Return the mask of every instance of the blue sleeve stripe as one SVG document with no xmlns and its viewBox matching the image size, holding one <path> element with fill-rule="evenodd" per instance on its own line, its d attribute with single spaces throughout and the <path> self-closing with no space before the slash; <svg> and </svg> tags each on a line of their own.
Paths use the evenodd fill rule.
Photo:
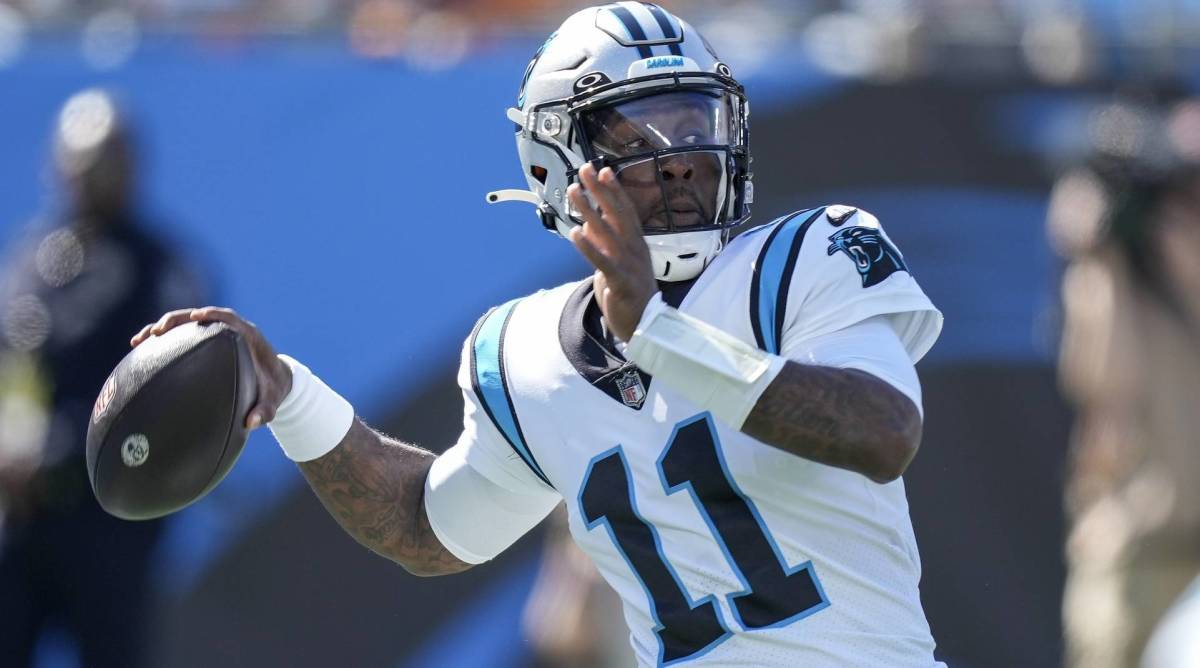
<svg viewBox="0 0 1200 668">
<path fill-rule="evenodd" d="M 515 307 L 520 300 L 516 299 L 493 309 L 481 320 L 472 336 L 471 359 L 473 388 L 486 413 L 513 449 L 539 478 L 545 482 L 551 484 L 540 468 L 527 445 L 518 420 L 507 385 L 504 361 L 504 336 Z"/>
<path fill-rule="evenodd" d="M 825 207 L 797 212 L 778 223 L 765 242 L 755 264 L 751 287 L 751 322 L 757 345 L 766 352 L 779 355 L 789 287 L 804 237 L 811 224 L 824 212 Z"/>
</svg>

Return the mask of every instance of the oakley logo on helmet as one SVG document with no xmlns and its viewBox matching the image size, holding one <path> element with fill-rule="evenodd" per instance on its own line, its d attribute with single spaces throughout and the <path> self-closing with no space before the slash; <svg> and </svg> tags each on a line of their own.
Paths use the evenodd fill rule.
<svg viewBox="0 0 1200 668">
<path fill-rule="evenodd" d="M 611 79 L 603 73 L 599 72 L 592 72 L 579 77 L 575 82 L 573 88 L 575 93 L 580 93 L 593 88 L 612 83 Z"/>
</svg>

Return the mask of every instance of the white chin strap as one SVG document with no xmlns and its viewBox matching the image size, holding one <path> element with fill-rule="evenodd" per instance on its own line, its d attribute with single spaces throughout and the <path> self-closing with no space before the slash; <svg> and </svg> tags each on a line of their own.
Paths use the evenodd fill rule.
<svg viewBox="0 0 1200 668">
<path fill-rule="evenodd" d="M 675 282 L 689 280 L 699 275 L 722 248 L 722 230 L 705 230 L 704 231 L 672 233 L 646 236 L 645 240 L 649 249 L 654 272 L 657 279 L 662 281 Z"/>
</svg>

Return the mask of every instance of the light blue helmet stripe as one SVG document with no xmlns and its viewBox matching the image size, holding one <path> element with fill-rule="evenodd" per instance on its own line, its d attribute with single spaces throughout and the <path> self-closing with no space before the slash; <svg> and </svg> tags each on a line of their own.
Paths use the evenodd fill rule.
<svg viewBox="0 0 1200 668">
<path fill-rule="evenodd" d="M 497 307 L 487 314 L 476 328 L 471 345 L 473 385 L 476 393 L 489 417 L 514 450 L 540 479 L 550 484 L 527 445 L 518 421 L 508 388 L 504 364 L 504 336 L 510 319 L 519 299 L 515 299 Z"/>
</svg>

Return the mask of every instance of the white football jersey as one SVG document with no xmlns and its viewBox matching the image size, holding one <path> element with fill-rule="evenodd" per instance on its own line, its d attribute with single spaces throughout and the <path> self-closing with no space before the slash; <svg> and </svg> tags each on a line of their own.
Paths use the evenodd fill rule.
<svg viewBox="0 0 1200 668">
<path fill-rule="evenodd" d="M 532 496 L 565 500 L 572 535 L 621 597 L 635 652 L 642 666 L 936 666 L 933 641 L 919 598 L 920 564 L 902 481 L 879 485 L 856 473 L 816 463 L 768 446 L 722 423 L 627 362 L 584 327 L 585 318 L 596 318 L 590 279 L 508 302 L 481 318 L 466 345 L 460 379 L 467 404 L 463 445 L 468 464 L 500 486 Z M 735 237 L 689 289 L 679 309 L 769 352 L 799 359 L 804 342 L 876 316 L 887 316 L 913 362 L 925 354 L 941 330 L 941 316 L 926 297 L 873 215 L 838 205 L 799 212 Z"/>
</svg>

